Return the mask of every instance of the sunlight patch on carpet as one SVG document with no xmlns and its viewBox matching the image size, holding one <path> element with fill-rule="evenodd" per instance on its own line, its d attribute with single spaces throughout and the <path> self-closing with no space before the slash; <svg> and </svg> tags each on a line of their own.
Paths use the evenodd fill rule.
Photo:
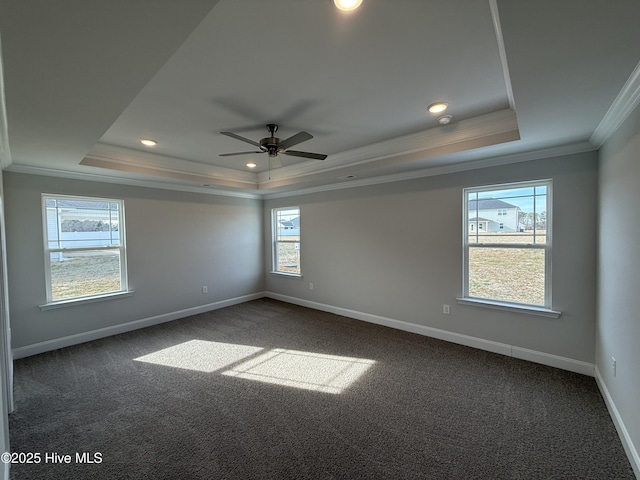
<svg viewBox="0 0 640 480">
<path fill-rule="evenodd" d="M 197 371 L 209 373 L 225 368 L 263 350 L 259 347 L 198 340 L 192 340 L 139 357 L 133 360 L 147 363 Z"/>
<path fill-rule="evenodd" d="M 364 359 L 282 349 L 272 349 L 267 351 L 260 347 L 199 340 L 194 339 L 133 359 L 140 362 L 207 373 L 219 371 L 226 376 L 333 394 L 340 394 L 370 368 L 376 361 Z"/>
<path fill-rule="evenodd" d="M 223 372 L 223 375 L 315 391 L 334 394 L 340 394 L 370 368 L 376 362 L 371 360 L 281 349 L 273 349 L 254 358 L 248 360 Z"/>
</svg>

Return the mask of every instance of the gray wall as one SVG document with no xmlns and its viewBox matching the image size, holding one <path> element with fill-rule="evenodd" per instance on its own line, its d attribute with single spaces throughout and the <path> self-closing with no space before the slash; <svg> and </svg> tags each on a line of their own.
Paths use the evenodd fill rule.
<svg viewBox="0 0 640 480">
<path fill-rule="evenodd" d="M 640 389 L 640 252 L 638 248 L 640 233 L 640 107 L 636 109 L 613 137 L 606 142 L 600 153 L 599 247 L 598 323 L 596 333 L 596 362 L 599 374 L 614 403 L 636 449 L 636 468 L 640 468 L 638 453 L 640 446 L 640 418 L 639 411 Z M 611 369 L 611 357 L 615 357 L 617 362 L 617 376 L 613 376 Z"/>
<path fill-rule="evenodd" d="M 112 326 L 264 291 L 262 221 L 262 200 L 249 199 L 162 190 L 4 172 L 9 286 L 13 348 L 18 348 L 67 336 Z M 37 306 L 46 302 L 41 202 L 42 192 L 120 198 L 125 202 L 129 287 L 136 292 L 130 297 L 46 311 L 41 311 Z M 209 294 L 201 294 L 203 285 L 209 286 Z"/>
<path fill-rule="evenodd" d="M 265 238 L 269 238 L 270 208 L 297 205 L 301 207 L 302 243 L 301 247 L 303 280 L 266 275 L 266 291 L 328 305 L 440 329 L 590 363 L 595 362 L 595 337 L 597 152 L 589 153 L 553 158 L 379 185 L 267 200 L 265 204 Z M 559 320 L 456 304 L 455 298 L 462 292 L 462 188 L 470 186 L 550 178 L 554 181 L 553 307 L 563 312 Z M 265 241 L 265 269 L 270 271 L 270 243 Z M 451 304 L 451 315 L 442 315 L 442 304 Z"/>
</svg>

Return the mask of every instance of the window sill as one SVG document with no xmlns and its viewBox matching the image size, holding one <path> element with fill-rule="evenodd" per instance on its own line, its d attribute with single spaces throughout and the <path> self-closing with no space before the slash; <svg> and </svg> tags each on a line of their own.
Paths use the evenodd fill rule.
<svg viewBox="0 0 640 480">
<path fill-rule="evenodd" d="M 124 291 L 122 292 L 118 292 L 99 295 L 83 297 L 73 299 L 50 302 L 39 306 L 40 310 L 45 311 L 54 309 L 63 308 L 80 305 L 97 302 L 132 296 L 135 291 Z"/>
<path fill-rule="evenodd" d="M 561 312 L 541 307 L 522 305 L 508 303 L 496 301 L 471 298 L 457 298 L 457 303 L 463 305 L 467 305 L 508 311 L 550 318 L 558 318 L 561 316 Z"/>
<path fill-rule="evenodd" d="M 268 272 L 272 275 L 285 277 L 292 278 L 302 279 L 304 277 L 300 274 L 297 274 L 273 271 Z"/>
</svg>

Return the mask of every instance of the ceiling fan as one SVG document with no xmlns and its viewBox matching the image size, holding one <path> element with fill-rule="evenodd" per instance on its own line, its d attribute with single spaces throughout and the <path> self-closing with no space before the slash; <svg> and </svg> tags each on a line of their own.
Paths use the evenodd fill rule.
<svg viewBox="0 0 640 480">
<path fill-rule="evenodd" d="M 278 129 L 278 125 L 274 124 L 267 124 L 266 127 L 269 132 L 269 136 L 261 139 L 257 142 L 231 132 L 220 132 L 222 134 L 253 145 L 259 148 L 259 150 L 233 153 L 220 154 L 220 156 L 230 156 L 251 154 L 258 153 L 267 153 L 275 168 L 282 165 L 278 156 L 281 154 L 318 160 L 325 160 L 328 155 L 291 150 L 288 149 L 293 146 L 313 138 L 308 132 L 302 131 L 284 140 L 275 137 L 275 133 Z"/>
</svg>

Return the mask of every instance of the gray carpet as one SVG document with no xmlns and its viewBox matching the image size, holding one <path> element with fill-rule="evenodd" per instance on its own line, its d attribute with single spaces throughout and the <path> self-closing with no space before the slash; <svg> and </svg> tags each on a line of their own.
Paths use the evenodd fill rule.
<svg viewBox="0 0 640 480">
<path fill-rule="evenodd" d="M 635 478 L 593 378 L 267 299 L 263 299 L 112 337 L 19 360 L 15 364 L 15 411 L 10 417 L 11 447 L 14 452 L 41 452 L 42 464 L 12 465 L 12 479 L 594 479 L 631 479 Z M 72 464 L 45 463 L 44 453 L 72 454 Z M 75 452 L 101 453 L 101 463 L 76 463 Z"/>
</svg>

